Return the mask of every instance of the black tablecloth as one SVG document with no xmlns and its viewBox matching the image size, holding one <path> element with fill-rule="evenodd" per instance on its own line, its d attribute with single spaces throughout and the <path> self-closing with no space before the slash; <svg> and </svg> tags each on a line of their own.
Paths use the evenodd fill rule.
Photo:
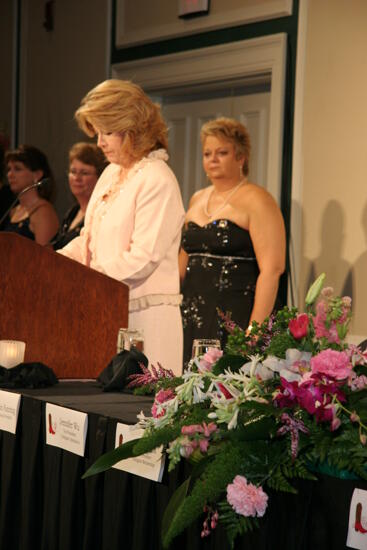
<svg viewBox="0 0 367 550">
<path fill-rule="evenodd" d="M 0 431 L 0 550 L 159 550 L 161 519 L 169 497 L 188 472 L 189 465 L 182 463 L 171 475 L 165 472 L 162 483 L 156 483 L 115 469 L 85 480 L 81 479 L 82 474 L 101 454 L 114 447 L 116 422 L 134 423 L 140 409 L 148 413 L 152 403 L 152 399 L 119 393 L 103 393 L 94 382 L 65 382 L 51 388 L 36 390 L 20 390 L 23 395 L 16 435 Z M 236 543 L 236 550 L 345 550 L 350 501 L 354 487 L 367 489 L 367 483 L 341 480 L 321 475 L 318 482 L 298 482 L 299 495 L 273 494 L 265 517 L 260 520 L 260 529 L 243 537 Z M 88 413 L 88 431 L 85 458 L 45 444 L 45 409 L 46 401 Z M 224 532 L 219 528 L 207 539 L 200 539 L 201 524 L 200 521 L 175 541 L 173 549 L 225 550 L 228 546 Z"/>
</svg>

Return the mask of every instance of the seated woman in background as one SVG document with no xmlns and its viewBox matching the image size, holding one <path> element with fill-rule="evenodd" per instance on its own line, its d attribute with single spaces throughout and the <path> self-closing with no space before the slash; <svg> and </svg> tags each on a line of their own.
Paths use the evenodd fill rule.
<svg viewBox="0 0 367 550">
<path fill-rule="evenodd" d="M 96 144 L 84 142 L 80 142 L 73 145 L 69 151 L 69 165 L 68 178 L 70 189 L 77 202 L 68 210 L 61 224 L 61 227 L 58 233 L 51 243 L 54 249 L 56 250 L 65 246 L 73 239 L 79 235 L 84 223 L 84 218 L 87 206 L 91 195 L 99 177 L 108 163 L 103 153 Z"/>
<path fill-rule="evenodd" d="M 232 320 L 243 328 L 250 330 L 252 321 L 262 322 L 273 310 L 277 297 L 279 278 L 285 267 L 285 233 L 282 215 L 275 201 L 265 189 L 247 180 L 249 168 L 250 140 L 246 128 L 235 120 L 223 117 L 208 122 L 202 127 L 201 138 L 203 149 L 203 166 L 211 185 L 195 193 L 191 199 L 186 217 L 180 256 L 180 272 L 183 296 L 182 312 L 184 325 L 184 362 L 188 362 L 191 357 L 192 343 L 195 338 L 211 338 L 220 339 L 223 348 L 226 340 L 221 319 L 217 312 L 217 308 L 225 313 L 230 311 Z"/>
<path fill-rule="evenodd" d="M 53 191 L 54 179 L 47 158 L 44 153 L 35 147 L 27 145 L 21 145 L 16 150 L 6 152 L 5 161 L 7 176 L 11 191 L 16 196 L 28 188 L 30 189 L 19 196 L 19 204 L 12 209 L 9 215 L 2 224 L 0 230 L 4 231 L 15 232 L 23 236 L 34 240 L 41 245 L 46 245 L 56 233 L 59 226 L 59 222 L 55 209 L 49 200 Z M 38 187 L 31 187 L 41 180 L 46 181 Z"/>
</svg>

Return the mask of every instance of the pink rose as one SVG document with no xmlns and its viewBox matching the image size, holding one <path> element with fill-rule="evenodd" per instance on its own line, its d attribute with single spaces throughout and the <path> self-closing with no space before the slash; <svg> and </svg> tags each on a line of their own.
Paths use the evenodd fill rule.
<svg viewBox="0 0 367 550">
<path fill-rule="evenodd" d="M 248 483 L 245 477 L 238 475 L 234 479 L 232 483 L 227 486 L 227 501 L 234 509 L 239 514 L 248 517 L 248 516 L 255 517 L 255 516 L 262 517 L 266 511 L 268 499 L 268 496 L 261 487 L 257 487 L 251 483 Z"/>
<path fill-rule="evenodd" d="M 208 350 L 199 361 L 199 364 L 202 370 L 204 370 L 211 371 L 214 364 L 222 357 L 223 353 L 223 351 L 217 348 L 209 348 Z"/>
<path fill-rule="evenodd" d="M 289 321 L 289 329 L 292 335 L 296 339 L 300 339 L 306 336 L 308 331 L 309 319 L 308 315 L 304 313 L 297 315 L 297 317 Z"/>
<path fill-rule="evenodd" d="M 313 375 L 318 373 L 337 380 L 342 380 L 349 377 L 352 372 L 348 354 L 344 351 L 340 352 L 332 349 L 326 349 L 315 356 L 311 358 L 310 362 Z"/>
</svg>

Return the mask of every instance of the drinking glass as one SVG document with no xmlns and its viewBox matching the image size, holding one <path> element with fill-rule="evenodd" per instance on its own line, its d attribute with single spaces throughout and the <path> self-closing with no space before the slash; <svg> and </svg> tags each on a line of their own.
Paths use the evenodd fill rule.
<svg viewBox="0 0 367 550">
<path fill-rule="evenodd" d="M 132 346 L 139 350 L 140 352 L 144 352 L 144 342 L 143 331 L 140 329 L 120 328 L 118 333 L 117 344 L 117 354 L 123 350 L 130 350 Z"/>
<path fill-rule="evenodd" d="M 192 358 L 200 357 L 204 355 L 210 348 L 215 348 L 219 349 L 221 348 L 220 341 L 217 339 L 194 339 L 192 349 Z"/>
</svg>

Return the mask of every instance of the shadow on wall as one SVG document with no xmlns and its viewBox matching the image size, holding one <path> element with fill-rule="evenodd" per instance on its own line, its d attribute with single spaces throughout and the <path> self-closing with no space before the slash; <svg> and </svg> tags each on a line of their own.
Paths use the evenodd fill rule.
<svg viewBox="0 0 367 550">
<path fill-rule="evenodd" d="M 336 295 L 348 295 L 353 299 L 354 292 L 351 274 L 351 264 L 342 257 L 345 234 L 345 222 L 343 209 L 341 205 L 338 201 L 330 200 L 327 205 L 322 216 L 321 237 L 321 247 L 319 256 L 312 261 L 308 279 L 310 285 L 321 272 L 326 272 L 326 285 L 332 287 Z"/>
<path fill-rule="evenodd" d="M 309 276 L 311 269 L 311 260 L 303 255 L 301 259 L 300 271 L 299 273 L 293 272 L 291 273 L 290 282 L 290 290 L 291 304 L 297 304 L 300 311 L 304 311 L 304 300 L 309 286 Z M 295 245 L 300 247 L 301 251 L 305 250 L 305 221 L 303 208 L 299 202 L 293 200 L 291 205 L 292 211 L 292 217 L 295 221 L 297 226 L 295 229 L 296 234 L 299 234 L 300 242 L 297 244 L 297 237 L 291 234 L 290 243 L 290 250 L 291 270 L 294 270 L 294 262 L 296 259 L 297 252 Z"/>
<path fill-rule="evenodd" d="M 367 257 L 367 251 L 364 251 L 357 259 L 351 271 L 351 277 L 353 282 L 353 286 L 355 299 L 352 304 L 353 316 L 351 327 L 351 333 L 367 337 Z M 366 246 L 367 244 L 367 202 L 362 210 L 361 223 L 365 238 Z"/>
<path fill-rule="evenodd" d="M 353 300 L 353 286 L 351 274 L 351 266 L 349 262 L 342 258 L 345 227 L 345 223 L 343 209 L 337 201 L 333 200 L 326 205 L 322 218 L 320 241 L 320 255 L 313 259 L 303 257 L 302 264 L 300 293 L 301 303 L 301 309 L 304 309 L 304 298 L 309 287 L 320 274 L 326 272 L 326 286 L 332 287 L 337 295 L 349 295 Z M 302 241 L 302 249 L 305 249 L 304 240 L 307 233 L 307 223 L 314 223 L 311 215 L 308 222 L 303 216 Z M 297 205 L 297 209 L 301 210 L 301 206 Z"/>
<path fill-rule="evenodd" d="M 299 279 L 299 304 L 300 310 L 304 311 L 304 300 L 307 292 L 310 286 L 321 273 L 326 272 L 326 285 L 334 288 L 335 294 L 342 295 L 349 295 L 353 300 L 353 287 L 351 271 L 351 264 L 342 258 L 345 226 L 344 214 L 341 205 L 336 201 L 332 199 L 327 205 L 323 214 L 320 239 L 320 243 L 321 247 L 319 256 L 313 259 L 303 256 L 301 266 L 301 271 Z M 305 240 L 308 225 L 314 223 L 312 216 L 306 216 L 299 203 L 293 201 L 292 206 L 292 214 L 298 220 L 302 220 L 302 226 L 299 230 L 301 235 L 301 250 L 305 250 L 306 246 Z"/>
</svg>

